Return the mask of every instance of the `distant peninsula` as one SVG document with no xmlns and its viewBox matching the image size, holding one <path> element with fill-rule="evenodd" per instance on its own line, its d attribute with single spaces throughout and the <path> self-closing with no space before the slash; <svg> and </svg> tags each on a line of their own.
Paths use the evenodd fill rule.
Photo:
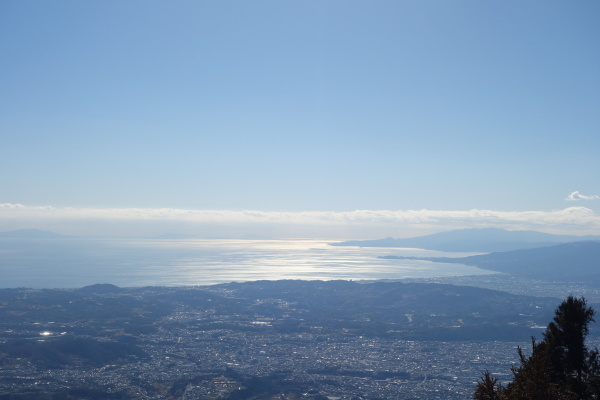
<svg viewBox="0 0 600 400">
<path fill-rule="evenodd" d="M 401 239 L 389 238 L 372 240 L 350 241 L 331 243 L 332 246 L 384 247 L 415 248 L 452 252 L 481 252 L 486 253 L 508 251 L 549 246 L 556 244 L 583 241 L 600 241 L 600 236 L 587 236 L 557 235 L 534 231 L 512 231 L 495 228 L 477 228 L 456 230 L 428 235 Z"/>
<path fill-rule="evenodd" d="M 600 282 L 600 242 L 592 241 L 567 243 L 546 247 L 505 252 L 497 252 L 489 254 L 455 258 L 451 257 L 428 257 L 424 258 L 396 256 L 383 256 L 379 258 L 387 259 L 414 259 L 445 263 L 458 263 L 477 267 L 489 270 L 517 275 L 540 280 L 573 281 Z"/>
</svg>

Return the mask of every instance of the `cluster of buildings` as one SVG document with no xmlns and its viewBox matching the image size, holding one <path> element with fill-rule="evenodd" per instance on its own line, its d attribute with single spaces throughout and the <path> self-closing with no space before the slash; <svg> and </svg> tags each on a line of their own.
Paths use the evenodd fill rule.
<svg viewBox="0 0 600 400">
<path fill-rule="evenodd" d="M 498 342 L 451 342 L 398 340 L 354 335 L 343 329 L 339 330 L 318 326 L 306 326 L 303 332 L 278 332 L 272 328 L 277 321 L 272 317 L 260 315 L 223 314 L 209 308 L 180 305 L 174 311 L 156 321 L 152 332 L 135 335 L 126 334 L 118 329 L 96 332 L 95 341 L 126 340 L 145 352 L 146 357 L 132 356 L 100 366 L 90 366 L 76 360 L 59 368 L 42 367 L 33 359 L 2 359 L 0 366 L 0 394 L 36 392 L 58 393 L 82 388 L 115 398 L 146 399 L 219 399 L 236 398 L 234 393 L 251 389 L 253 377 L 261 378 L 260 389 L 267 398 L 320 400 L 381 399 L 462 399 L 469 398 L 481 373 L 486 369 L 505 380 L 510 380 L 510 367 L 518 361 L 516 347 L 528 343 Z M 48 324 L 22 326 L 24 340 L 44 342 L 55 338 L 47 333 Z M 71 327 L 66 323 L 53 323 L 68 335 L 82 326 L 80 320 Z M 18 327 L 12 327 L 10 336 L 18 336 Z"/>
</svg>

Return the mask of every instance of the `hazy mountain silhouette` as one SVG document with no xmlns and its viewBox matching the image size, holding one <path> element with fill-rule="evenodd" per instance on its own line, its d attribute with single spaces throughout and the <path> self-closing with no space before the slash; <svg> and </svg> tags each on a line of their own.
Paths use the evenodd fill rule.
<svg viewBox="0 0 600 400">
<path fill-rule="evenodd" d="M 159 239 L 173 239 L 182 240 L 193 239 L 226 240 L 231 240 L 229 239 L 238 240 L 271 240 L 272 238 L 265 236 L 255 234 L 251 234 L 238 236 L 203 236 L 187 234 L 172 233 L 168 233 L 155 236 L 152 238 Z"/>
<path fill-rule="evenodd" d="M 152 238 L 159 239 L 176 239 L 180 240 L 191 239 L 196 239 L 199 237 L 197 236 L 188 234 L 172 233 L 165 233 L 167 234 L 163 234 L 155 236 Z"/>
<path fill-rule="evenodd" d="M 495 228 L 477 228 L 456 230 L 428 235 L 402 239 L 387 238 L 375 240 L 349 241 L 330 244 L 334 246 L 385 247 L 421 248 L 430 250 L 466 252 L 495 252 L 549 246 L 554 244 L 593 240 L 600 241 L 600 236 L 580 236 L 556 235 L 534 231 L 511 231 Z"/>
<path fill-rule="evenodd" d="M 485 269 L 543 280 L 577 281 L 600 282 L 600 242 L 591 241 L 560 244 L 548 247 L 502 252 L 458 258 L 440 257 L 421 258 L 394 256 L 386 256 L 381 258 L 394 259 L 421 259 L 436 262 L 465 264 Z"/>
<path fill-rule="evenodd" d="M 0 238 L 30 239 L 39 239 L 62 238 L 67 238 L 72 237 L 65 235 L 61 234 L 50 231 L 34 229 L 19 229 L 21 230 L 16 230 L 0 232 Z"/>
</svg>

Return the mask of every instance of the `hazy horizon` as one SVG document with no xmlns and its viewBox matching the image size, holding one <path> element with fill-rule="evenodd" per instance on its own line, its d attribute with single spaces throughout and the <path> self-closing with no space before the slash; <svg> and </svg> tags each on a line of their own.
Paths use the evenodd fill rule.
<svg viewBox="0 0 600 400">
<path fill-rule="evenodd" d="M 484 210 L 452 211 L 421 210 L 415 211 L 378 211 L 362 210 L 351 212 L 275 212 L 157 209 L 109 209 L 37 207 L 9 204 L 0 204 L 1 231 L 25 229 L 40 229 L 67 235 L 83 236 L 130 237 L 151 237 L 169 234 L 176 234 L 207 238 L 258 236 L 273 239 L 307 238 L 339 240 L 354 239 L 375 239 L 385 237 L 413 237 L 457 229 L 494 227 L 509 230 L 533 230 L 548 233 L 580 236 L 600 234 L 600 218 L 591 209 L 583 207 L 572 207 L 550 212 L 501 212 Z"/>
</svg>

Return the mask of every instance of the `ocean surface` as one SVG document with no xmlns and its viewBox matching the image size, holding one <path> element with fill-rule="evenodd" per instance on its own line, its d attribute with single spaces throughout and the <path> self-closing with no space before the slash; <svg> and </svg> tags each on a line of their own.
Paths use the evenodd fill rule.
<svg viewBox="0 0 600 400">
<path fill-rule="evenodd" d="M 439 277 L 490 274 L 491 272 L 465 265 L 436 263 L 414 260 L 390 260 L 377 258 L 385 255 L 453 257 L 460 257 L 476 253 L 451 253 L 409 248 L 366 248 L 330 246 L 331 240 L 228 240 L 124 239 L 0 239 L 0 288 L 26 287 L 35 288 L 73 288 L 99 283 L 109 283 L 124 287 L 155 286 L 204 285 L 238 281 L 293 279 L 316 280 L 365 280 Z"/>
</svg>

